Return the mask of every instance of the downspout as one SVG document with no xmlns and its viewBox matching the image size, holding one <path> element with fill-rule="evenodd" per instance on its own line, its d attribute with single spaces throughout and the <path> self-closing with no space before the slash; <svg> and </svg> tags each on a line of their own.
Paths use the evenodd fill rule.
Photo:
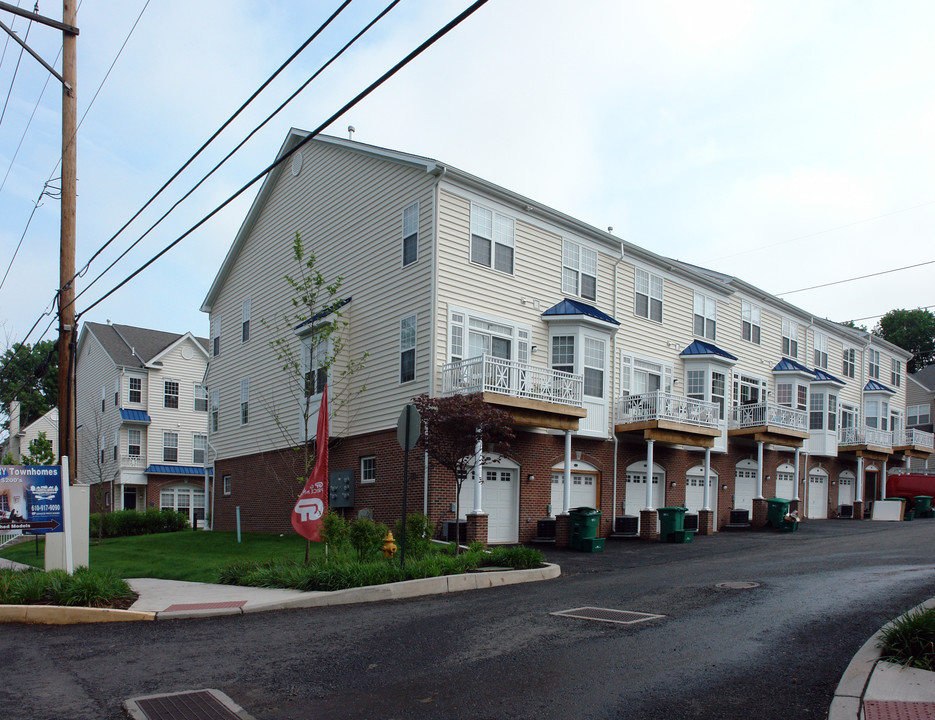
<svg viewBox="0 0 935 720">
<path fill-rule="evenodd" d="M 431 250 L 432 261 L 430 279 L 431 286 L 430 325 L 430 348 L 431 354 L 429 395 L 434 397 L 437 380 L 436 350 L 438 346 L 437 331 L 437 306 L 438 290 L 437 286 L 438 268 L 438 227 L 440 188 L 440 182 L 447 174 L 447 167 L 436 165 L 430 172 L 436 175 L 432 188 L 433 207 L 431 237 L 432 241 Z M 429 457 L 427 451 L 424 451 L 423 506 L 423 514 L 428 517 L 429 499 Z M 455 518 L 457 528 L 457 518 Z"/>
<path fill-rule="evenodd" d="M 210 484 L 210 522 L 205 518 L 204 530 L 213 530 L 215 497 L 216 491 L 216 481 Z M 207 461 L 204 466 L 205 497 L 207 506 L 209 494 L 209 466 Z M 213 474 L 216 476 L 216 469 L 215 462 L 217 458 L 217 451 L 207 438 L 206 440 L 208 448 L 213 454 L 214 458 L 210 465 Z"/>
<path fill-rule="evenodd" d="M 616 409 L 617 397 L 616 393 L 617 379 L 620 371 L 617 361 L 619 354 L 617 350 L 615 333 L 613 347 L 613 354 L 611 366 L 615 370 L 612 374 L 611 381 L 611 427 L 613 442 L 613 476 L 611 530 L 613 534 L 616 525 L 618 472 L 617 468 L 619 439 L 615 431 Z M 624 249 L 623 242 L 620 242 L 620 256 L 614 264 L 613 285 L 613 316 L 616 320 L 618 309 L 618 280 L 619 266 L 624 258 Z"/>
</svg>

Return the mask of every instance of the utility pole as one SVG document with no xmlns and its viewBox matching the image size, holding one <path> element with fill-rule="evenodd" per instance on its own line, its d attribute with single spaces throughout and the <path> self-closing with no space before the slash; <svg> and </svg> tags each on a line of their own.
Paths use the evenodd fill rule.
<svg viewBox="0 0 935 720">
<path fill-rule="evenodd" d="M 0 1 L 0 9 L 63 31 L 62 75 L 58 73 L 0 20 L 0 27 L 62 83 L 62 169 L 60 257 L 59 324 L 58 354 L 59 362 L 59 456 L 70 458 L 68 484 L 74 484 L 76 467 L 75 360 L 74 354 L 75 336 L 74 284 L 76 247 L 76 195 L 77 155 L 76 151 L 77 111 L 76 85 L 77 81 L 77 38 L 79 31 L 75 25 L 77 13 L 76 0 L 63 0 L 63 18 L 61 22 L 22 9 L 7 2 Z"/>
</svg>

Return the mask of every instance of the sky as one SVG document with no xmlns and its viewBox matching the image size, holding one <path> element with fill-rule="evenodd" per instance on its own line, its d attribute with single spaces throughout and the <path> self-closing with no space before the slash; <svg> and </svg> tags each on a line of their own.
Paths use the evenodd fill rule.
<svg viewBox="0 0 935 720">
<path fill-rule="evenodd" d="M 658 253 L 735 275 L 822 318 L 871 325 L 889 309 L 935 306 L 935 42 L 935 4 L 927 0 L 788 0 L 782 3 L 739 0 L 492 0 L 327 130 L 343 138 L 352 124 L 356 140 L 437 159 L 510 189 Z M 82 267 L 281 63 L 338 7 L 338 1 L 158 0 L 81 0 L 78 16 L 78 113 L 88 112 L 78 132 L 78 268 Z M 260 184 L 254 186 L 105 301 L 89 307 L 272 162 L 290 127 L 313 129 L 469 4 L 469 0 L 404 0 L 95 284 L 91 281 L 389 1 L 355 0 L 162 196 L 104 250 L 77 282 L 79 321 L 112 322 L 208 336 L 208 319 L 199 308 Z M 39 195 L 61 156 L 61 86 L 40 65 L 0 32 L 0 277 L 11 268 L 0 290 L 0 346 L 38 339 L 55 317 L 47 313 L 58 284 L 59 201 Z M 26 42 L 51 64 L 62 43 L 59 31 L 33 23 Z M 921 267 L 802 292 L 792 291 L 929 261 Z M 24 37 L 28 21 L 0 10 L 0 20 Z M 62 4 L 43 1 L 38 12 L 60 20 Z M 137 24 L 105 82 L 104 78 L 137 19 Z"/>
</svg>

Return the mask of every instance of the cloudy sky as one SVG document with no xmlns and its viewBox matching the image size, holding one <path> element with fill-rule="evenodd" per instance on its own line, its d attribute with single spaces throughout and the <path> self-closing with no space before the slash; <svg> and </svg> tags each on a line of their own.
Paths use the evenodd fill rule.
<svg viewBox="0 0 935 720">
<path fill-rule="evenodd" d="M 357 140 L 436 158 L 537 200 L 662 254 L 732 273 L 775 294 L 935 260 L 935 4 L 927 0 L 787 0 L 781 3 L 738 0 L 493 0 L 329 129 L 341 137 L 353 123 Z M 253 2 L 232 0 L 175 1 L 83 0 L 79 12 L 79 117 L 83 115 L 135 21 L 140 20 L 79 130 L 78 262 L 80 268 L 338 5 L 338 0 Z M 78 282 L 80 313 L 271 162 L 290 126 L 312 129 L 469 4 L 469 0 L 405 0 L 96 284 L 89 283 L 327 58 L 385 6 L 385 2 L 355 1 L 162 197 L 105 250 Z M 0 291 L 0 343 L 19 341 L 49 305 L 58 284 L 58 200 L 45 196 L 25 229 L 45 181 L 59 176 L 61 90 L 47 72 L 2 35 L 0 70 L 0 278 L 22 236 L 22 246 Z M 252 189 L 129 284 L 80 318 L 208 335 L 207 318 L 198 309 L 254 195 Z M 935 306 L 935 263 L 878 277 L 783 296 L 816 315 L 871 324 L 889 308 Z M 51 63 L 60 49 L 60 33 L 34 23 L 27 42 Z M 0 10 L 0 20 L 24 37 L 28 23 Z M 61 18 L 61 3 L 43 0 L 39 13 Z M 28 340 L 33 343 L 53 318 L 50 314 Z"/>
</svg>

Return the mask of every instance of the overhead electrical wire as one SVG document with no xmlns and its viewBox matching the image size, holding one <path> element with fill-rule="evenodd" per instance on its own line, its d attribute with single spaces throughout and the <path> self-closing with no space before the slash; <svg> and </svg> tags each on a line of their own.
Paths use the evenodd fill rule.
<svg viewBox="0 0 935 720">
<path fill-rule="evenodd" d="M 219 162 L 190 189 L 180 198 L 138 238 L 76 295 L 76 300 L 87 291 L 119 262 L 134 248 L 173 211 L 194 192 L 238 151 L 261 129 L 280 112 L 363 35 L 395 7 L 402 0 L 393 0 L 384 10 L 375 17 L 317 70 L 297 89 L 258 125 Z"/>
<path fill-rule="evenodd" d="M 859 318 L 851 319 L 843 322 L 847 323 L 855 323 L 861 321 L 884 317 L 888 313 L 884 313 L 871 316 L 867 316 Z M 926 306 L 912 309 L 916 310 L 927 310 L 935 308 L 935 305 Z"/>
<path fill-rule="evenodd" d="M 17 61 L 6 98 L 2 110 L 0 113 L 0 125 L 2 125 L 3 120 L 12 92 L 14 86 L 24 51 L 24 49 L 21 45 Z M 31 18 L 28 23 L 23 42 L 27 41 L 32 24 Z"/>
<path fill-rule="evenodd" d="M 345 113 L 355 106 L 426 50 L 469 17 L 489 0 L 476 0 L 473 4 L 436 32 L 405 57 L 332 115 L 292 148 L 284 153 L 181 235 L 123 280 L 76 315 L 76 319 L 98 305 L 132 280 L 246 191 L 275 168 L 286 161 Z"/>
<path fill-rule="evenodd" d="M 883 275 L 924 266 L 935 264 L 934 260 L 896 268 L 858 276 L 799 289 L 780 293 L 774 293 L 777 297 L 832 286 Z"/>
<path fill-rule="evenodd" d="M 303 50 L 321 34 L 342 11 L 349 5 L 352 0 L 344 0 L 341 4 L 307 40 L 285 61 L 276 70 L 198 149 L 146 202 L 132 217 L 128 220 L 98 249 L 75 275 L 72 280 L 85 274 L 94 260 L 137 218 L 158 198 L 161 194 L 255 99 Z"/>
</svg>

